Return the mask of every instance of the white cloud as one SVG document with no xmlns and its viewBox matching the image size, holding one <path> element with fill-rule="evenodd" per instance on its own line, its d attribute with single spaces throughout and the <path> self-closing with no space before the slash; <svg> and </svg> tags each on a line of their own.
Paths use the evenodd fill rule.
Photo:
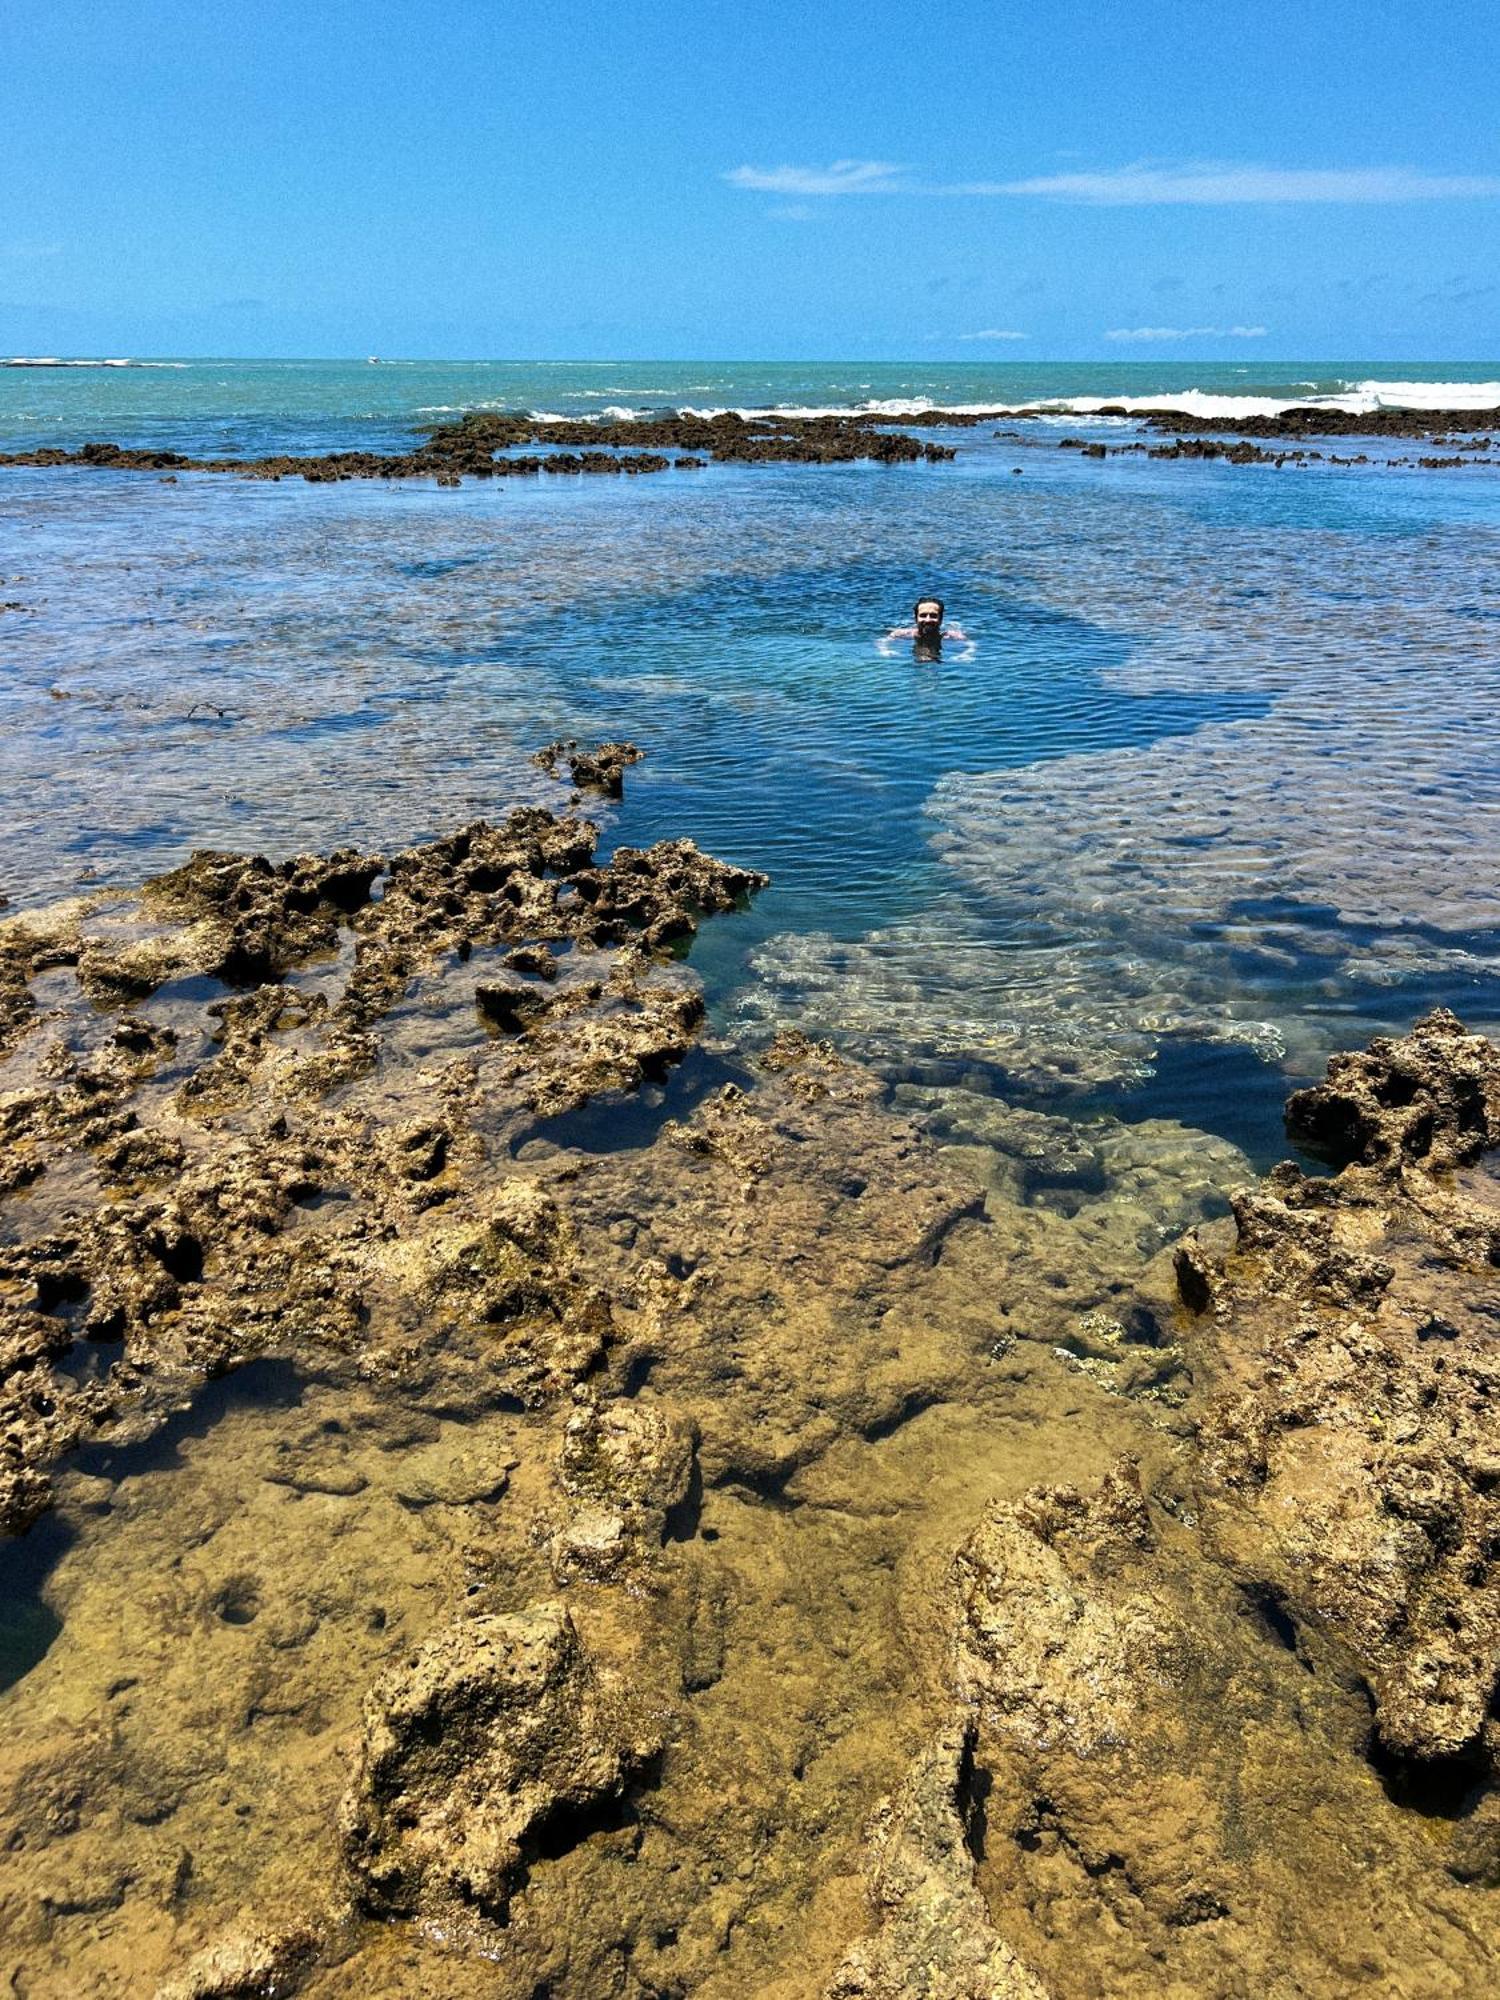
<svg viewBox="0 0 1500 2000">
<path fill-rule="evenodd" d="M 1014 341 L 1023 340 L 1028 337 L 1024 332 L 1011 329 L 990 328 L 955 336 L 960 340 L 965 341 Z"/>
<path fill-rule="evenodd" d="M 743 164 L 723 175 L 731 185 L 747 190 L 799 197 L 818 197 L 901 192 L 903 168 L 891 163 L 870 160 L 842 159 L 824 168 L 788 165 L 764 169 Z"/>
<path fill-rule="evenodd" d="M 1360 169 L 1279 168 L 1207 162 L 1177 166 L 1142 163 L 1111 171 L 1067 173 L 999 183 L 974 183 L 954 192 L 1032 196 L 1096 205 L 1199 205 L 1321 203 L 1387 204 L 1429 200 L 1486 198 L 1500 195 L 1500 177 L 1433 174 L 1410 168 Z"/>
<path fill-rule="evenodd" d="M 1178 327 L 1148 326 L 1126 329 L 1113 329 L 1106 332 L 1103 338 L 1116 342 L 1166 342 L 1199 338 L 1259 339 L 1266 336 L 1270 329 L 1261 325 L 1233 325 L 1228 327 L 1212 326 Z"/>
<path fill-rule="evenodd" d="M 740 189 L 800 197 L 909 194 L 978 197 L 1028 197 L 1095 206 L 1278 204 L 1384 204 L 1500 197 L 1500 176 L 1437 174 L 1414 168 L 1284 168 L 1220 162 L 1173 164 L 1141 162 L 1110 170 L 1064 173 L 1004 181 L 926 183 L 910 178 L 907 169 L 886 161 L 843 159 L 824 167 L 789 164 L 766 169 L 742 164 L 723 177 Z"/>
</svg>

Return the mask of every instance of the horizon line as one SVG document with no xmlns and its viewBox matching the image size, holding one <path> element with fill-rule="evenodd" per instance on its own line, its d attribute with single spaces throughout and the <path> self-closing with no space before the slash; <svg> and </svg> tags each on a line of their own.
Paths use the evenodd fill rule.
<svg viewBox="0 0 1500 2000">
<path fill-rule="evenodd" d="M 837 368 L 1042 368 L 1060 366 L 1135 367 L 1157 365 L 1154 359 L 1124 359 L 1115 354 L 941 358 L 932 356 L 876 357 L 859 355 L 778 357 L 761 355 L 669 354 L 594 356 L 448 354 L 439 356 L 357 353 L 320 354 L 160 351 L 110 355 L 98 349 L 91 353 L 0 354 L 0 371 L 63 366 L 124 367 L 163 363 L 256 363 L 286 365 L 585 367 L 710 366 L 722 368 L 769 367 Z M 1500 355 L 1408 358 L 1350 353 L 1339 355 L 1280 354 L 1246 359 L 1243 346 L 1222 356 L 1176 354 L 1160 358 L 1179 366 L 1196 366 L 1223 361 L 1246 370 L 1341 365 L 1446 368 L 1474 366 L 1500 368 Z M 954 345 L 978 336 L 953 335 Z"/>
</svg>

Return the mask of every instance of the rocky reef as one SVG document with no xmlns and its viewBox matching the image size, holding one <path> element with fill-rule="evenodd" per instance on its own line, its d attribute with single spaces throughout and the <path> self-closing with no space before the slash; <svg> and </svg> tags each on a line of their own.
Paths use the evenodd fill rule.
<svg viewBox="0 0 1500 2000">
<path fill-rule="evenodd" d="M 1153 445 L 1139 440 L 1118 444 L 1072 437 L 1058 440 L 1058 449 L 1072 450 L 1087 459 L 1142 455 L 1155 462 L 1214 461 L 1235 465 L 1301 466 L 1319 462 L 1341 467 L 1372 464 L 1369 453 L 1339 454 L 1304 446 L 1287 445 L 1268 451 L 1241 434 L 1232 443 L 1216 437 L 1176 435 L 1170 444 Z M 1422 469 L 1451 469 L 1464 466 L 1496 464 L 1485 456 L 1494 440 L 1486 434 L 1457 441 L 1460 448 L 1443 455 L 1423 455 L 1415 459 L 1382 455 L 1378 462 L 1386 468 L 1416 466 Z M 1258 433 L 1270 436 L 1348 434 L 1343 425 Z M 1161 422 L 1164 413 L 1140 413 L 1156 428 L 1178 429 L 1197 428 L 1199 420 L 1183 425 Z M 1375 436 L 1426 435 L 1425 431 L 1392 432 L 1376 427 Z M 1369 437 L 1369 428 L 1355 426 L 1353 435 Z M 1456 441 L 1440 436 L 1438 442 L 1450 446 Z"/>
<path fill-rule="evenodd" d="M 1206 426 L 1202 417 L 1171 408 L 1138 409 L 1132 413 L 1157 430 L 1181 433 L 1209 429 L 1219 434 L 1258 438 L 1337 437 L 1386 438 L 1439 438 L 1500 430 L 1500 409 L 1483 410 L 1381 407 L 1374 410 L 1353 412 L 1322 405 L 1298 405 L 1276 412 L 1217 418 Z M 1124 408 L 1105 409 L 1098 414 L 1126 415 Z"/>
<path fill-rule="evenodd" d="M 627 418 L 541 418 L 522 411 L 472 411 L 428 429 L 420 442 L 402 453 L 353 450 L 241 458 L 196 456 L 170 448 L 134 448 L 99 440 L 74 449 L 47 446 L 0 455 L 0 467 L 152 472 L 171 478 L 182 472 L 230 473 L 262 481 L 298 477 L 313 484 L 365 479 L 433 478 L 441 486 L 457 486 L 466 478 L 647 474 L 725 464 L 939 463 L 955 458 L 955 449 L 914 431 L 961 430 L 1056 416 L 1050 407 L 982 411 L 929 408 L 898 419 L 870 412 L 802 417 L 780 414 L 662 412 Z M 1500 411 L 1381 410 L 1356 414 L 1320 406 L 1296 407 L 1273 415 L 1206 420 L 1178 409 L 1105 406 L 1094 415 L 1132 419 L 1173 436 L 1173 443 L 1155 447 L 1064 438 L 1058 444 L 1089 458 L 1144 451 L 1157 460 L 1218 459 L 1231 463 L 1302 463 L 1329 456 L 1306 446 L 1263 452 L 1250 439 L 1431 439 L 1457 450 L 1417 461 L 1425 467 L 1482 463 L 1500 425 Z M 1361 456 L 1331 458 L 1335 464 L 1365 464 Z"/>
<path fill-rule="evenodd" d="M 1500 1053 L 1441 1011 L 1418 1024 L 1409 1038 L 1334 1060 L 1327 1082 L 1290 1100 L 1289 1129 L 1345 1164 L 1331 1181 L 1287 1165 L 1235 1201 L 1235 1247 L 1217 1266 L 1189 1241 L 1178 1250 L 1181 1293 L 1196 1310 L 1189 1340 L 1201 1389 L 1199 1481 L 1205 1535 L 1213 1549 L 1315 1646 L 1328 1643 L 1353 1664 L 1373 1706 L 1373 1752 L 1392 1776 L 1428 1788 L 1445 1782 L 1460 1801 L 1492 1773 L 1500 1738 L 1494 1699 L 1500 1680 L 1500 1464 L 1493 1422 L 1500 1377 L 1494 1337 L 1500 1294 L 1500 1182 L 1481 1162 L 1500 1141 Z"/>
<path fill-rule="evenodd" d="M 1063 1118 L 936 1076 L 891 1086 L 809 1035 L 784 1031 L 754 1053 L 717 1037 L 680 947 L 707 914 L 726 920 L 762 880 L 677 840 L 602 856 L 592 823 L 532 807 L 393 855 L 199 856 L 143 889 L 0 918 L 6 1041 L 0 1078 L 5 1620 L 0 1626 L 0 1971 L 26 2000 L 399 1995 L 969 2000 L 1481 1990 L 1496 1949 L 1494 1463 L 1487 1436 L 1499 1229 L 1500 1053 L 1447 1016 L 1346 1059 L 1290 1107 L 1293 1133 L 1338 1170 L 1253 1177 L 1235 1149 L 1164 1121 Z M 550 765 L 609 791 L 634 746 L 559 744 Z"/>
<path fill-rule="evenodd" d="M 606 797 L 617 799 L 623 796 L 624 771 L 645 755 L 636 745 L 626 742 L 603 743 L 591 750 L 570 739 L 552 743 L 535 753 L 533 761 L 550 776 L 561 777 L 561 766 L 565 765 L 574 786 L 581 791 L 595 791 Z"/>
<path fill-rule="evenodd" d="M 7 920 L 0 935 L 13 1038 L 41 1028 L 28 983 L 46 968 L 72 968 L 82 1009 L 0 1102 L 4 1187 L 35 1190 L 82 1181 L 93 1201 L 63 1206 L 54 1226 L 0 1244 L 4 1309 L 0 1523 L 15 1528 L 46 1504 L 48 1465 L 86 1439 L 141 1437 L 191 1385 L 274 1348 L 349 1352 L 360 1346 L 373 1290 L 392 1281 L 379 1243 L 446 1201 L 471 1137 L 457 1118 L 461 1062 L 390 1121 L 361 1109 L 357 1081 L 380 1069 L 401 1003 L 441 966 L 462 967 L 476 1042 L 494 1033 L 490 1100 L 545 1117 L 663 1074 L 684 1055 L 703 1011 L 698 991 L 660 964 L 708 911 L 729 909 L 763 881 L 674 841 L 595 865 L 595 826 L 530 808 L 385 859 L 348 853 L 283 861 L 206 852 L 148 885 L 136 901 L 73 905 Z M 473 1277 L 491 1325 L 550 1313 L 570 1330 L 590 1313 L 535 1275 L 546 1256 L 546 1222 L 501 1206 L 476 1221 L 484 1236 Z M 194 978 L 222 989 L 194 1018 L 190 1037 L 149 1008 L 153 995 Z M 341 949 L 348 962 L 337 993 L 287 975 Z M 305 1227 L 308 1211 L 335 1188 L 346 1211 L 332 1231 Z"/>
<path fill-rule="evenodd" d="M 518 1615 L 462 1618 L 427 1642 L 412 1661 L 391 1670 L 368 1695 L 358 1762 L 341 1811 L 341 1834 L 363 1906 L 375 1913 L 506 1920 L 510 1893 L 550 1827 L 570 1817 L 576 1837 L 579 1821 L 619 1796 L 632 1770 L 643 1762 L 601 1686 L 564 1606 L 549 1602 Z"/>
<path fill-rule="evenodd" d="M 1172 1253 L 1192 1382 L 1189 1431 L 1174 1452 L 1127 1460 L 1090 1488 L 1046 1484 L 991 1509 L 958 1553 L 941 1613 L 950 1715 L 871 1823 L 869 1874 L 878 1931 L 849 1955 L 828 1996 L 1253 1992 L 1337 1993 L 1363 1986 L 1460 1994 L 1476 1976 L 1470 1929 L 1500 1858 L 1493 1713 L 1500 1647 L 1493 1562 L 1500 1531 L 1493 1460 L 1495 1270 L 1500 1263 L 1500 1180 L 1483 1165 L 1500 1141 L 1500 1050 L 1440 1012 L 1409 1035 L 1333 1061 L 1326 1082 L 1291 1099 L 1288 1128 L 1343 1163 L 1333 1179 L 1310 1178 L 1290 1163 L 1235 1197 L 1232 1243 L 1188 1237 Z"/>
<path fill-rule="evenodd" d="M 704 463 L 813 463 L 944 461 L 954 456 L 952 449 L 890 428 L 873 417 L 743 417 L 730 411 L 710 418 L 674 414 L 628 421 L 547 420 L 520 413 L 472 412 L 449 424 L 433 427 L 422 443 L 401 454 L 349 451 L 314 454 L 278 454 L 252 459 L 194 457 L 171 449 L 134 449 L 107 442 L 91 442 L 74 451 L 49 446 L 0 456 L 0 465 L 121 471 L 233 473 L 261 480 L 296 476 L 317 484 L 353 479 L 433 477 L 441 485 L 458 485 L 463 479 L 557 475 L 633 475 L 700 468 Z M 526 445 L 544 446 L 543 453 L 520 451 Z"/>
</svg>

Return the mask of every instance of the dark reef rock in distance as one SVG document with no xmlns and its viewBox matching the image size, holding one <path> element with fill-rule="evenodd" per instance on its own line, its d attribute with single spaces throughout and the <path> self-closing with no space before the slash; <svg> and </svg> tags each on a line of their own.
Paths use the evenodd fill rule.
<svg viewBox="0 0 1500 2000">
<path fill-rule="evenodd" d="M 432 429 L 423 443 L 404 453 L 345 452 L 270 455 L 258 458 L 195 457 L 167 449 L 133 449 L 106 442 L 88 443 L 74 452 L 53 446 L 0 456 L 0 466 L 128 471 L 233 473 L 266 481 L 297 476 L 318 484 L 352 479 L 434 477 L 440 485 L 457 485 L 462 479 L 553 474 L 640 474 L 701 467 L 706 460 L 729 463 L 776 462 L 830 464 L 870 461 L 889 464 L 951 460 L 953 449 L 885 428 L 878 420 L 862 416 L 813 418 L 668 415 L 624 421 L 537 419 L 521 413 L 479 412 Z M 515 454 L 526 444 L 546 447 L 542 453 Z"/>
<path fill-rule="evenodd" d="M 1296 406 L 1277 413 L 1215 418 L 1207 422 L 1200 416 L 1169 408 L 1133 410 L 1130 414 L 1154 429 L 1174 432 L 1207 431 L 1256 438 L 1342 437 L 1427 439 L 1460 430 L 1500 431 L 1500 408 L 1485 410 L 1455 410 L 1384 408 L 1357 413 L 1319 405 Z"/>
<path fill-rule="evenodd" d="M 770 413 L 698 415 L 671 411 L 625 419 L 537 418 L 525 412 L 477 411 L 429 428 L 422 442 L 404 452 L 345 451 L 271 454 L 257 458 L 198 457 L 167 448 L 132 448 L 98 440 L 73 450 L 53 446 L 0 455 L 0 466 L 94 470 L 228 473 L 267 481 L 296 476 L 315 484 L 360 479 L 432 478 L 441 486 L 456 486 L 464 480 L 545 475 L 636 475 L 722 464 L 940 463 L 955 458 L 955 449 L 912 432 L 969 429 L 1058 415 L 1055 409 L 1037 407 L 976 412 L 933 408 L 898 417 L 867 413 L 799 417 Z M 1451 444 L 1450 432 L 1500 431 L 1500 411 L 1383 410 L 1358 414 L 1319 406 L 1296 407 L 1274 415 L 1206 419 L 1179 409 L 1107 406 L 1092 414 L 1132 419 L 1153 430 L 1179 434 L 1208 431 L 1240 438 L 1300 439 L 1313 437 L 1428 438 Z M 1317 453 L 1261 454 L 1247 444 L 1236 450 L 1200 436 L 1151 453 L 1162 458 L 1222 458 L 1232 463 L 1294 462 Z M 1061 442 L 1095 458 L 1130 449 L 1066 439 Z M 1460 440 L 1463 450 L 1483 451 L 1491 438 L 1476 435 Z M 1472 458 L 1423 463 L 1475 463 Z"/>
</svg>

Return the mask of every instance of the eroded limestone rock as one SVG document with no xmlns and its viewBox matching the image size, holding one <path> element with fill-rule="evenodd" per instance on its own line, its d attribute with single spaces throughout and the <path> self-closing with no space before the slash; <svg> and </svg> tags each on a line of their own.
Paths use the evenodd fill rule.
<svg viewBox="0 0 1500 2000">
<path fill-rule="evenodd" d="M 367 1907 L 386 1914 L 474 1915 L 502 1923 L 540 1840 L 548 1836 L 565 1844 L 587 1836 L 589 1817 L 620 1798 L 646 1754 L 588 1660 L 567 1610 L 555 1602 L 513 1615 L 461 1619 L 380 1680 L 367 1699 L 358 1766 L 340 1814 L 345 1853 Z"/>
<path fill-rule="evenodd" d="M 196 1956 L 181 1973 L 159 1987 L 154 2000 L 281 2000 L 297 1991 L 317 1949 L 317 1938 L 311 1930 L 296 1928 L 276 1932 L 250 1928 L 219 1939 Z"/>
<path fill-rule="evenodd" d="M 1418 1836 L 1361 1753 L 1368 1725 L 1364 1699 L 1274 1596 L 1247 1591 L 1172 1515 L 1149 1506 L 1128 1466 L 1090 1490 L 1042 1488 L 991 1510 L 957 1558 L 951 1682 L 973 1724 L 974 1878 L 995 1932 L 1033 1968 L 1055 2000 L 1130 1993 L 1249 1995 L 1270 1991 L 1326 1996 L 1399 1985 L 1416 1964 L 1429 1991 L 1461 1993 L 1485 1954 L 1468 1932 L 1469 1838 Z"/>
<path fill-rule="evenodd" d="M 695 1471 L 693 1430 L 656 1408 L 633 1402 L 605 1406 L 590 1397 L 567 1420 L 559 1452 L 558 1477 L 563 1490 L 575 1504 L 572 1514 L 553 1540 L 553 1566 L 561 1578 L 575 1573 L 602 1579 L 613 1575 L 632 1554 L 648 1554 L 663 1543 L 671 1514 L 686 1500 Z"/>
<path fill-rule="evenodd" d="M 1366 1051 L 1343 1052 L 1330 1059 L 1325 1082 L 1294 1094 L 1286 1107 L 1290 1136 L 1341 1165 L 1351 1162 L 1395 1169 L 1408 1162 L 1433 1172 L 1472 1164 L 1485 1150 L 1500 1146 L 1500 1050 L 1482 1036 L 1468 1034 L 1451 1011 L 1440 1009 L 1422 1019 L 1404 1039 L 1377 1038 Z"/>
<path fill-rule="evenodd" d="M 536 753 L 533 760 L 552 777 L 561 776 L 559 766 L 565 763 L 574 785 L 580 789 L 597 791 L 605 796 L 618 799 L 623 795 L 623 777 L 625 769 L 642 759 L 645 754 L 636 744 L 626 742 L 605 742 L 588 751 L 574 739 L 555 741 Z"/>
<path fill-rule="evenodd" d="M 1047 2000 L 1047 1990 L 996 1931 L 975 1884 L 965 1790 L 973 1774 L 971 1732 L 960 1723 L 943 1732 L 917 1760 L 902 1787 L 876 1811 L 869 1835 L 868 1888 L 880 1924 L 873 1937 L 850 1950 L 826 1991 L 826 2000 Z"/>
<path fill-rule="evenodd" d="M 349 851 L 282 862 L 206 851 L 147 887 L 138 903 L 74 903 L 0 926 L 0 960 L 19 997 L 0 1004 L 0 1034 L 29 1035 L 25 1079 L 0 1098 L 0 1192 L 40 1187 L 30 1221 L 0 1248 L 0 1527 L 21 1527 L 47 1504 L 49 1466 L 81 1441 L 141 1436 L 206 1378 L 270 1350 L 349 1357 L 364 1367 L 414 1367 L 413 1343 L 389 1327 L 425 1297 L 429 1347 L 457 1318 L 495 1327 L 523 1401 L 585 1378 L 610 1342 L 609 1301 L 572 1274 L 568 1243 L 508 1234 L 491 1186 L 475 1191 L 487 1150 L 479 1125 L 519 1127 L 665 1076 L 699 1033 L 704 1007 L 696 984 L 664 959 L 705 913 L 727 910 L 764 880 L 674 840 L 598 862 L 592 824 L 529 807 L 383 860 Z M 477 1021 L 459 1053 L 392 1090 L 379 1067 L 403 1070 L 404 1007 L 457 975 L 497 1029 L 489 1046 Z M 55 1041 L 41 1041 L 31 984 L 45 971 L 71 965 L 81 988 Z M 243 988 L 194 1004 L 161 1000 L 161 985 L 185 973 Z M 388 1294 L 379 1336 L 367 1338 L 372 1290 Z M 477 953 L 507 960 L 490 975 L 467 970 Z M 549 945 L 575 947 L 563 969 Z"/>
<path fill-rule="evenodd" d="M 1326 1140 L 1352 1162 L 1332 1180 L 1309 1179 L 1289 1164 L 1235 1199 L 1236 1244 L 1222 1261 L 1185 1248 L 1178 1273 L 1185 1300 L 1198 1308 L 1187 1337 L 1200 1379 L 1200 1486 L 1210 1542 L 1246 1577 L 1345 1650 L 1372 1689 L 1379 1743 L 1393 1757 L 1481 1770 L 1492 1766 L 1500 1741 L 1492 1704 L 1500 1674 L 1500 1462 L 1494 1430 L 1500 1375 L 1493 1328 L 1500 1295 L 1500 1180 L 1474 1163 L 1500 1133 L 1500 1052 L 1443 1014 L 1420 1024 L 1411 1037 L 1333 1062 L 1328 1082 L 1292 1100 L 1297 1128 Z"/>
</svg>

